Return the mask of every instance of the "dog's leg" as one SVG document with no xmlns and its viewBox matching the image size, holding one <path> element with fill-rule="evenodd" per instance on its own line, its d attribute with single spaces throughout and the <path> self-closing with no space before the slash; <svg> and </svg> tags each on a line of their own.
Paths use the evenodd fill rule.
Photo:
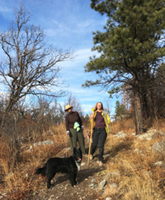
<svg viewBox="0 0 165 200">
<path fill-rule="evenodd" d="M 76 184 L 74 180 L 74 174 L 75 173 L 71 172 L 69 173 L 68 174 L 68 175 L 70 182 L 73 188 L 74 187 L 75 187 Z"/>
<path fill-rule="evenodd" d="M 50 188 L 51 186 L 51 181 L 55 175 L 57 173 L 51 173 L 53 174 L 49 173 L 47 176 L 47 188 Z"/>
<path fill-rule="evenodd" d="M 74 185 L 78 184 L 77 183 L 76 179 L 77 177 L 77 172 L 75 172 L 74 175 Z"/>
</svg>

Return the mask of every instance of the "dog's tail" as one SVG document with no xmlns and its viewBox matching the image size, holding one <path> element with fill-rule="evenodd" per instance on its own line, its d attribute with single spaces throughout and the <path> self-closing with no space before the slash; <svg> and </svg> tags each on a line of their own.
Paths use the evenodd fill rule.
<svg viewBox="0 0 165 200">
<path fill-rule="evenodd" d="M 41 168 L 37 168 L 35 172 L 35 174 L 41 174 L 42 176 L 46 176 L 46 164 L 45 166 Z"/>
</svg>

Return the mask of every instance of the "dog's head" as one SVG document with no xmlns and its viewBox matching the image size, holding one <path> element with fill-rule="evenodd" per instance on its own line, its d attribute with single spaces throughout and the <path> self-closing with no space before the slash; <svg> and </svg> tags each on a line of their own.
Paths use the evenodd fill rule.
<svg viewBox="0 0 165 200">
<path fill-rule="evenodd" d="M 78 167 L 78 171 L 80 168 L 82 157 L 82 152 L 80 147 L 79 149 L 73 148 L 73 156 L 76 163 Z"/>
</svg>

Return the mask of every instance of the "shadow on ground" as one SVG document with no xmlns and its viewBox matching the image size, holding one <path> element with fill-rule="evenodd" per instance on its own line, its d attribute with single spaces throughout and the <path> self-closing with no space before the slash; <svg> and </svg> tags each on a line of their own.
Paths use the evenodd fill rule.
<svg viewBox="0 0 165 200">
<path fill-rule="evenodd" d="M 97 168 L 93 168 L 92 166 L 92 169 L 90 165 L 88 169 L 80 169 L 82 170 L 78 171 L 77 180 L 78 184 L 79 184 L 84 181 L 84 180 L 90 178 L 88 177 L 94 176 L 94 174 L 104 170 L 107 168 L 105 166 L 101 167 L 98 166 Z M 53 182 L 52 187 L 56 187 L 55 186 L 69 180 L 68 175 L 66 174 L 57 174 L 55 178 L 54 179 L 54 184 Z M 70 187 L 71 185 L 69 181 Z M 92 164 L 93 163 L 89 164 L 92 165 Z"/>
<path fill-rule="evenodd" d="M 110 154 L 110 157 L 106 157 L 104 160 L 105 164 L 108 160 L 109 162 L 109 160 L 111 157 L 115 157 L 118 153 L 122 151 L 126 151 L 131 150 L 131 147 L 133 143 L 132 141 L 127 141 L 129 142 L 121 142 L 121 143 L 117 145 L 112 147 L 109 151 L 106 151 L 106 154 Z"/>
</svg>

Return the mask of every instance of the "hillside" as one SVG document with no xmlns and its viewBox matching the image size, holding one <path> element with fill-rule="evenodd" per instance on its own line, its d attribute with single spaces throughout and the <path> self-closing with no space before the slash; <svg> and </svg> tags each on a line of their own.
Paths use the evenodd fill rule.
<svg viewBox="0 0 165 200">
<path fill-rule="evenodd" d="M 44 133 L 41 142 L 40 138 L 37 138 L 38 143 L 26 143 L 22 142 L 21 152 L 18 158 L 19 161 L 13 168 L 7 164 L 9 159 L 7 152 L 10 147 L 6 146 L 5 140 L 1 140 L 0 151 L 1 166 L 0 183 L 0 199 L 16 199 L 14 200 L 23 199 L 41 200 L 46 199 L 84 199 L 88 200 L 93 199 L 104 200 L 116 200 L 120 199 L 127 200 L 145 200 L 154 200 L 156 199 L 160 200 L 165 199 L 164 187 L 165 179 L 165 163 L 164 154 L 165 146 L 164 142 L 165 136 L 165 124 L 164 120 L 157 121 L 153 127 L 144 134 L 136 137 L 134 128 L 133 121 L 129 119 L 114 123 L 111 125 L 113 133 L 108 135 L 105 146 L 104 161 L 103 167 L 99 167 L 97 163 L 97 151 L 94 158 L 87 166 L 87 158 L 83 157 L 81 169 L 77 176 L 78 184 L 75 189 L 71 187 L 66 175 L 58 174 L 54 179 L 53 185 L 52 189 L 47 190 L 45 177 L 34 175 L 35 169 L 45 163 L 48 158 L 56 156 L 70 156 L 69 144 L 69 140 L 65 134 L 65 129 L 63 124 L 59 125 Z M 88 142 L 87 135 L 90 127 L 89 125 L 84 128 L 84 133 L 86 140 L 86 148 L 88 152 Z"/>
</svg>

